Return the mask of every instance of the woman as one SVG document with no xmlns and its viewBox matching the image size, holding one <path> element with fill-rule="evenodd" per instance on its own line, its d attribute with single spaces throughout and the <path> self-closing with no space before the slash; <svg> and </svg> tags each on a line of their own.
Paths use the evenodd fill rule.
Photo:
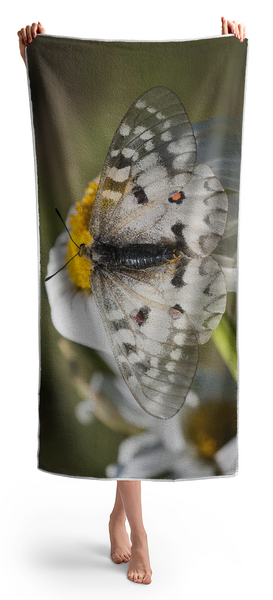
<svg viewBox="0 0 273 600">
<path fill-rule="evenodd" d="M 114 507 L 110 516 L 109 529 L 111 548 L 111 557 L 115 563 L 129 562 L 128 577 L 131 581 L 147 584 L 151 583 L 151 578 L 152 572 L 150 564 L 147 537 L 143 522 L 141 500 L 141 481 L 117 481 L 116 495 Z M 37 35 L 46 33 L 40 22 L 27 26 L 18 31 L 20 53 L 25 63 L 25 49 L 33 40 Z M 243 24 L 239 24 L 235 21 L 229 21 L 222 17 L 222 35 L 232 33 L 242 42 L 245 38 L 245 28 Z M 125 524 L 127 517 L 131 531 L 131 544 L 128 536 Z"/>
</svg>

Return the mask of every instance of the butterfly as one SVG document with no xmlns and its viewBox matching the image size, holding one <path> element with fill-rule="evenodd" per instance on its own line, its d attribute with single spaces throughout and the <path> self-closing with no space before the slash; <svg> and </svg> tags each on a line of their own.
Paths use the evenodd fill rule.
<svg viewBox="0 0 273 600">
<path fill-rule="evenodd" d="M 161 419 L 171 418 L 181 409 L 197 370 L 199 345 L 207 342 L 220 321 L 226 306 L 226 284 L 224 275 L 217 261 L 211 255 L 225 231 L 228 208 L 227 196 L 219 181 L 208 166 L 196 162 L 197 149 L 193 129 L 185 109 L 177 95 L 166 87 L 158 86 L 143 93 L 131 106 L 118 127 L 106 157 L 91 215 L 89 230 L 93 240 L 89 245 L 81 244 L 79 254 L 88 258 L 91 262 L 90 283 L 101 318 L 105 326 L 119 369 L 134 397 L 147 413 Z"/>
</svg>

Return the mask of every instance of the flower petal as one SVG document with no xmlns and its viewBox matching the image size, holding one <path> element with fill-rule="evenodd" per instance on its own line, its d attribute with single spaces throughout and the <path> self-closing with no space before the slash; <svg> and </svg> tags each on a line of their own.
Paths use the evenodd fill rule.
<svg viewBox="0 0 273 600">
<path fill-rule="evenodd" d="M 68 270 L 69 269 L 65 268 L 53 278 L 46 282 L 46 287 L 51 309 L 52 322 L 59 333 L 68 339 L 98 350 L 107 350 L 111 351 L 104 327 L 103 325 L 92 293 L 77 288 L 70 278 Z M 48 271 L 49 275 L 55 272 L 66 262 L 67 238 L 67 233 L 65 232 L 58 237 L 54 246 L 50 252 L 49 258 Z M 80 260 L 79 256 L 74 260 Z"/>
</svg>

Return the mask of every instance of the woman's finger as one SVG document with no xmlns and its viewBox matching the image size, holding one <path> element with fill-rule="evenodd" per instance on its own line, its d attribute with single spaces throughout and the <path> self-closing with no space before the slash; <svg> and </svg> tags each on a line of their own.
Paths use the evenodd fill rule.
<svg viewBox="0 0 273 600">
<path fill-rule="evenodd" d="M 38 26 L 37 33 L 40 34 L 45 34 L 46 32 L 46 31 L 40 22 L 38 22 Z"/>
<path fill-rule="evenodd" d="M 228 29 L 227 20 L 223 17 L 221 18 L 222 24 L 222 35 L 224 35 L 228 34 Z"/>
<path fill-rule="evenodd" d="M 36 35 L 37 35 L 38 23 L 32 23 L 31 29 L 31 33 L 32 39 L 35 39 Z"/>
<path fill-rule="evenodd" d="M 245 36 L 244 28 L 245 30 L 245 28 L 243 24 L 239 24 L 238 27 L 240 41 L 244 41 L 243 40 Z"/>
<path fill-rule="evenodd" d="M 26 39 L 25 32 L 25 30 L 23 29 L 17 32 L 17 33 L 19 40 L 19 50 L 24 62 L 25 62 L 25 54 L 26 42 L 23 40 Z"/>
<path fill-rule="evenodd" d="M 21 50 L 21 47 L 25 47 L 25 44 L 23 40 L 21 30 L 17 32 L 17 33 L 19 40 L 19 46 Z"/>
<path fill-rule="evenodd" d="M 227 23 L 228 33 L 231 34 L 235 32 L 234 24 L 231 20 L 227 20 Z"/>
<path fill-rule="evenodd" d="M 27 42 L 30 43 L 32 42 L 31 27 L 32 26 L 28 25 L 27 24 L 26 29 Z"/>
<path fill-rule="evenodd" d="M 23 28 L 18 32 L 19 40 L 19 42 L 21 38 L 22 43 L 26 44 L 27 43 L 27 39 L 26 32 L 25 28 Z M 20 33 L 20 37 L 19 35 Z"/>
<path fill-rule="evenodd" d="M 238 23 L 237 21 L 233 21 L 235 29 L 235 35 L 237 38 L 241 37 L 239 35 Z"/>
</svg>

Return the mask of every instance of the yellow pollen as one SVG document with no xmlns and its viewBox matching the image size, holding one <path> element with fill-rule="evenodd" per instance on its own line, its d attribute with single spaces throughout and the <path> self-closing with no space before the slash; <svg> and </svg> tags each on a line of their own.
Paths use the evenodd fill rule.
<svg viewBox="0 0 273 600">
<path fill-rule="evenodd" d="M 93 205 L 99 183 L 91 182 L 86 190 L 85 195 L 81 201 L 77 202 L 75 206 L 76 214 L 71 215 L 69 223 L 71 235 L 79 247 L 81 243 L 90 244 L 92 238 L 89 232 L 89 224 Z M 71 279 L 77 286 L 77 287 L 91 291 L 89 277 L 90 279 L 90 261 L 85 257 L 80 257 L 78 256 L 67 265 Z M 70 239 L 68 240 L 66 260 L 68 260 L 76 254 L 76 247 Z"/>
</svg>

